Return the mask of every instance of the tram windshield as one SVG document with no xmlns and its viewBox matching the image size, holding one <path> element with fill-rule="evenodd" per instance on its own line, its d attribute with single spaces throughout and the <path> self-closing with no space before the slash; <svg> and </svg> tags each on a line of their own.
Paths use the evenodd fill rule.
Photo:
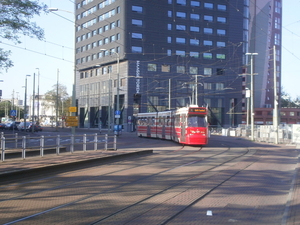
<svg viewBox="0 0 300 225">
<path fill-rule="evenodd" d="M 206 117 L 200 116 L 189 116 L 188 119 L 188 127 L 206 127 L 207 125 Z"/>
</svg>

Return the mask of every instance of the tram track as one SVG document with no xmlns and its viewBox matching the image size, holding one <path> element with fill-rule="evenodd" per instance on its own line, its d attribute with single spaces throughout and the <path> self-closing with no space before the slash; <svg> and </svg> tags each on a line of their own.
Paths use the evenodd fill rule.
<svg viewBox="0 0 300 225">
<path fill-rule="evenodd" d="M 38 195 L 54 193 L 63 189 L 68 189 L 75 186 L 81 189 L 85 184 L 90 182 L 90 179 L 97 181 L 94 186 L 101 183 L 100 181 L 105 177 L 116 176 L 123 174 L 128 174 L 128 179 L 125 181 L 121 179 L 114 184 L 106 184 L 105 188 L 100 188 L 96 191 L 91 188 L 87 190 L 87 194 L 81 196 L 72 201 L 67 201 L 60 204 L 53 204 L 54 207 L 42 208 L 31 214 L 24 215 L 14 220 L 8 221 L 2 224 L 13 224 L 19 222 L 26 224 L 26 222 L 30 223 L 46 214 L 52 215 L 59 211 L 67 208 L 71 209 L 80 203 L 86 204 L 94 199 L 101 199 L 101 197 L 132 188 L 138 186 L 144 186 L 158 180 L 162 182 L 160 177 L 171 175 L 184 171 L 188 167 L 192 169 L 192 173 L 186 178 L 179 177 L 172 181 L 159 185 L 161 190 L 155 192 L 150 190 L 143 194 L 145 197 L 137 197 L 136 201 L 132 200 L 124 207 L 118 207 L 112 212 L 108 212 L 99 219 L 92 218 L 87 224 L 99 224 L 103 222 L 110 223 L 111 220 L 116 221 L 117 218 L 130 214 L 133 208 L 138 208 L 139 215 L 134 215 L 131 219 L 127 220 L 130 224 L 142 215 L 153 210 L 161 204 L 182 194 L 193 187 L 186 189 L 182 193 L 179 189 L 186 185 L 189 186 L 191 182 L 193 183 L 197 180 L 208 181 L 211 173 L 218 174 L 217 168 L 240 161 L 244 157 L 254 152 L 247 149 L 242 149 L 236 152 L 231 152 L 231 148 L 226 148 L 221 151 L 216 151 L 216 153 L 202 152 L 202 148 L 186 152 L 178 150 L 170 151 L 165 154 L 156 154 L 150 157 L 143 158 L 142 162 L 136 161 L 134 166 L 131 160 L 126 160 L 112 163 L 108 165 L 102 165 L 99 167 L 87 168 L 80 171 L 73 171 L 50 177 L 19 184 L 4 186 L 0 186 L 1 194 L 2 195 L 13 189 L 30 187 L 38 185 L 41 189 L 27 190 L 27 193 L 16 195 L 5 199 L 1 197 L 1 204 L 8 203 L 11 201 L 22 201 L 22 199 L 34 198 Z M 237 174 L 238 172 L 220 182 L 208 191 L 192 201 L 187 208 L 199 201 L 219 186 Z M 166 224 L 174 218 L 182 213 L 187 209 L 182 209 L 158 224 Z M 160 201 L 161 203 L 150 209 L 148 207 L 141 209 L 141 206 L 153 201 Z M 106 167 L 100 174 L 89 177 L 82 178 L 78 181 L 75 177 L 84 177 L 84 174 L 95 174 L 98 169 Z M 147 171 L 147 169 L 154 166 L 163 168 L 155 169 L 151 174 L 148 172 L 144 172 L 140 175 L 135 174 L 134 171 Z M 43 188 L 44 183 L 53 184 L 51 187 Z M 177 195 L 170 197 L 170 193 L 173 189 Z M 171 167 L 164 166 L 169 162 L 174 162 Z M 203 167 L 203 169 L 199 172 L 197 167 Z M 199 152 L 203 153 L 201 156 L 197 155 Z M 54 183 L 57 179 L 62 181 Z M 216 158 L 218 162 L 213 162 Z M 160 199 L 161 195 L 165 197 Z"/>
</svg>

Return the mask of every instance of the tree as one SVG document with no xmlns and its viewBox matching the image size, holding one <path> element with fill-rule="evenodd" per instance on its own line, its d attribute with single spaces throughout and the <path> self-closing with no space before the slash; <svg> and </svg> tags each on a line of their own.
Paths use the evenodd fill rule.
<svg viewBox="0 0 300 225">
<path fill-rule="evenodd" d="M 45 101 L 50 103 L 50 102 L 55 105 L 57 110 L 58 110 L 58 114 L 59 116 L 68 115 L 68 109 L 71 105 L 71 96 L 70 98 L 67 92 L 67 87 L 64 85 L 60 84 L 56 84 L 52 86 L 53 88 L 53 89 L 46 92 L 45 95 Z M 43 107 L 47 108 L 51 107 L 46 105 Z M 56 104 L 56 103 L 58 103 L 57 107 Z M 58 86 L 58 90 L 57 88 Z"/>
<path fill-rule="evenodd" d="M 300 102 L 298 98 L 294 99 L 295 100 L 291 99 L 291 98 L 289 94 L 284 91 L 282 91 L 281 94 L 281 107 L 287 107 L 291 108 L 291 107 L 295 108 L 299 108 L 299 104 Z"/>
<path fill-rule="evenodd" d="M 0 37 L 4 39 L 11 40 L 16 44 L 21 43 L 20 39 L 21 35 L 27 36 L 41 40 L 44 38 L 44 33 L 43 29 L 37 26 L 36 23 L 30 21 L 35 15 L 39 16 L 41 12 L 47 13 L 47 6 L 36 1 L 30 0 L 0 0 Z M 7 69 L 13 66 L 13 62 L 9 58 L 11 51 L 6 51 L 0 47 L 0 69 Z"/>
</svg>

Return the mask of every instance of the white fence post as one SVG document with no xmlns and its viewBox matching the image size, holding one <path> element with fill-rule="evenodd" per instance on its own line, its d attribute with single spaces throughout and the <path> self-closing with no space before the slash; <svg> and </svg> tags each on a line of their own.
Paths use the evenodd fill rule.
<svg viewBox="0 0 300 225">
<path fill-rule="evenodd" d="M 84 134 L 83 137 L 83 151 L 86 151 L 86 142 L 87 138 L 86 140 L 86 134 Z"/>
<path fill-rule="evenodd" d="M 57 135 L 56 144 L 56 154 L 59 155 L 60 151 L 60 135 Z"/>
<path fill-rule="evenodd" d="M 108 136 L 109 135 L 105 134 L 105 150 L 109 149 L 108 148 Z"/>
<path fill-rule="evenodd" d="M 117 150 L 117 135 L 114 135 L 114 150 Z"/>
<path fill-rule="evenodd" d="M 94 151 L 98 150 L 97 149 L 97 133 L 95 133 L 94 136 Z"/>
<path fill-rule="evenodd" d="M 22 158 L 25 159 L 26 157 L 26 136 L 23 136 L 22 141 Z"/>
<path fill-rule="evenodd" d="M 1 147 L 2 151 L 1 156 L 1 160 L 2 162 L 5 161 L 5 137 L 3 136 L 1 137 L 1 141 L 2 147 L 1 145 L 2 149 Z M 3 135 L 3 132 L 2 133 Z"/>
<path fill-rule="evenodd" d="M 72 133 L 71 137 L 71 141 L 70 152 L 73 153 L 74 151 L 74 136 Z"/>
<path fill-rule="evenodd" d="M 41 136 L 40 143 L 40 156 L 43 157 L 44 155 L 44 136 Z"/>
</svg>

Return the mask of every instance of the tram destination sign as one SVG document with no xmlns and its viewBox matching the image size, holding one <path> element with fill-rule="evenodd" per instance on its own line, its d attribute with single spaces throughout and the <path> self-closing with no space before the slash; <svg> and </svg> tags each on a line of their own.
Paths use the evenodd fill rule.
<svg viewBox="0 0 300 225">
<path fill-rule="evenodd" d="M 191 108 L 190 107 L 189 112 L 196 113 L 206 113 L 206 111 L 207 113 L 206 108 Z"/>
</svg>

